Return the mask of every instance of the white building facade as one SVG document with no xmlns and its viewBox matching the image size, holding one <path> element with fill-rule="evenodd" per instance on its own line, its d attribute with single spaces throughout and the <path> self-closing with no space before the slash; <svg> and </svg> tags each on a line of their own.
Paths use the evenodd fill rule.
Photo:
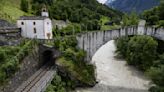
<svg viewBox="0 0 164 92">
<path fill-rule="evenodd" d="M 20 17 L 17 21 L 17 25 L 20 29 L 21 27 L 21 33 L 22 37 L 29 38 L 44 39 L 51 39 L 53 38 L 52 29 L 52 22 L 50 18 L 48 18 L 48 12 L 44 12 L 46 11 L 42 12 L 42 16 L 24 16 Z"/>
</svg>

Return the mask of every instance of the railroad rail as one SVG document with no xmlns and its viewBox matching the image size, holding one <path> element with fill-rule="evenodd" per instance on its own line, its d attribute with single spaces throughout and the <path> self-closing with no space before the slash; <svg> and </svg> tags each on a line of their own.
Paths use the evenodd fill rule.
<svg viewBox="0 0 164 92">
<path fill-rule="evenodd" d="M 45 83 L 48 83 L 48 81 L 51 81 L 52 80 L 52 77 L 51 76 L 53 76 L 54 74 L 53 72 L 56 72 L 54 71 L 55 70 L 55 67 L 54 66 L 51 66 L 48 64 L 42 67 L 41 69 L 36 72 L 32 77 L 31 77 L 19 87 L 15 92 L 40 92 L 45 89 L 45 88 L 42 87 L 42 86 L 46 86 L 47 84 L 45 84 Z M 49 77 L 46 82 L 44 82 L 44 84 L 43 84 L 43 81 L 47 80 L 45 78 Z M 50 76 L 49 75 L 50 75 Z M 51 78 L 50 77 L 51 77 Z M 43 85 L 42 84 L 43 84 Z"/>
</svg>

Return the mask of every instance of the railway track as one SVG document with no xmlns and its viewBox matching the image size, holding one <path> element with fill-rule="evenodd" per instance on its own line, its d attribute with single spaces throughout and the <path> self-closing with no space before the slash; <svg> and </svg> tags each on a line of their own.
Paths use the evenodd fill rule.
<svg viewBox="0 0 164 92">
<path fill-rule="evenodd" d="M 39 70 L 31 77 L 24 83 L 23 84 L 20 88 L 19 88 L 14 92 L 35 92 L 30 90 L 34 89 L 32 88 L 35 87 L 38 82 L 44 77 L 49 70 L 54 69 L 54 66 L 51 66 L 48 64 L 46 65 L 41 68 L 39 69 L 41 70 Z"/>
</svg>

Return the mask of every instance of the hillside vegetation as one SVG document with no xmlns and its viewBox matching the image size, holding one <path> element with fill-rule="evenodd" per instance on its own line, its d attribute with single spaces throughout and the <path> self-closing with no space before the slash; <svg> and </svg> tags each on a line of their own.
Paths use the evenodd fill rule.
<svg viewBox="0 0 164 92">
<path fill-rule="evenodd" d="M 99 30 L 101 26 L 101 22 L 100 20 L 103 16 L 107 16 L 108 17 L 112 19 L 110 20 L 120 20 L 121 13 L 99 3 L 95 0 L 33 0 L 32 3 L 32 9 L 34 14 L 39 14 L 37 15 L 41 14 L 39 13 L 42 6 L 45 5 L 48 7 L 50 13 L 50 17 L 54 19 L 61 20 L 68 20 L 75 23 L 79 23 L 82 27 L 83 30 L 87 29 L 90 30 Z"/>
<path fill-rule="evenodd" d="M 23 12 L 20 8 L 20 2 L 21 4 L 20 0 L 0 0 L 0 19 L 5 19 L 6 20 L 14 23 L 16 20 L 17 19 L 21 16 L 26 15 L 30 15 L 27 13 Z"/>
<path fill-rule="evenodd" d="M 159 27 L 163 26 L 164 28 L 164 1 L 162 0 L 161 0 L 160 5 L 149 10 L 144 11 L 144 14 L 143 12 L 142 17 L 146 20 L 148 25 L 155 25 Z"/>
<path fill-rule="evenodd" d="M 102 21 L 101 21 L 103 17 L 109 17 L 110 19 L 110 21 L 117 21 L 121 20 L 121 15 L 123 14 L 119 12 L 107 7 L 108 6 L 103 5 L 99 3 L 95 0 L 0 0 L 0 19 L 4 19 L 9 21 L 13 23 L 15 23 L 17 18 L 18 19 L 20 16 L 27 15 L 40 15 L 40 14 L 42 7 L 47 7 L 49 11 L 50 15 L 50 18 L 60 20 L 68 20 L 71 22 L 80 24 L 82 30 L 100 30 L 101 28 Z M 22 2 L 26 2 L 24 3 L 22 5 Z"/>
<path fill-rule="evenodd" d="M 131 65 L 141 70 L 151 79 L 152 79 L 152 86 L 149 90 L 149 92 L 164 92 L 164 56 L 163 51 L 164 53 L 163 47 L 164 42 L 153 38 L 149 36 L 134 36 L 132 37 L 123 37 L 116 40 L 116 45 L 118 54 L 122 56 L 127 62 L 127 64 Z"/>
<path fill-rule="evenodd" d="M 1 46 L 0 49 L 0 88 L 5 84 L 9 83 L 8 82 L 8 78 L 9 79 L 18 71 L 20 67 L 19 67 L 22 62 L 21 62 L 25 56 L 26 57 L 28 54 L 32 53 L 31 52 L 34 48 L 36 44 L 36 42 L 29 40 L 24 40 L 19 44 L 21 45 L 13 46 Z"/>
</svg>

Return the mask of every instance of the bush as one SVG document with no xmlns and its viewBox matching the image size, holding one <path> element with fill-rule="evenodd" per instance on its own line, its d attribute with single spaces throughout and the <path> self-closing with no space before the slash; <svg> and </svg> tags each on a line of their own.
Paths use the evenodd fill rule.
<svg viewBox="0 0 164 92">
<path fill-rule="evenodd" d="M 151 92 L 164 92 L 164 88 L 156 86 L 152 86 L 149 90 Z"/>
<path fill-rule="evenodd" d="M 158 23 L 159 28 L 160 27 L 164 27 L 164 20 L 160 20 Z"/>
<path fill-rule="evenodd" d="M 133 12 L 128 16 L 129 15 L 124 15 L 122 19 L 122 23 L 124 23 L 121 25 L 125 26 L 138 25 L 139 19 L 136 13 L 134 12 Z"/>
<path fill-rule="evenodd" d="M 74 50 L 77 44 L 77 41 L 75 37 L 71 36 L 73 37 L 63 37 L 65 38 L 61 37 L 57 38 L 54 43 L 55 47 L 57 48 L 62 52 L 66 50 L 68 48 L 74 48 Z"/>
<path fill-rule="evenodd" d="M 65 85 L 65 83 L 64 83 L 59 75 L 55 75 L 54 78 L 51 83 L 48 87 L 45 92 L 66 92 Z"/>
<path fill-rule="evenodd" d="M 153 85 L 149 90 L 151 92 L 164 92 L 164 54 L 159 55 L 159 53 L 157 53 L 157 46 L 159 50 L 162 46 L 158 46 L 158 45 L 157 41 L 152 38 L 153 37 L 147 36 L 133 36 L 135 37 L 128 38 L 124 37 L 119 39 L 116 41 L 117 51 L 127 59 L 128 64 L 133 65 L 142 70 L 146 71 L 146 75 L 152 79 L 154 87 Z M 159 45 L 163 44 L 160 41 Z M 130 39 L 129 41 L 127 40 Z"/>
<path fill-rule="evenodd" d="M 26 12 L 28 12 L 29 5 L 27 0 L 21 0 L 21 5 L 20 3 L 21 10 L 22 10 Z"/>
<path fill-rule="evenodd" d="M 119 38 L 115 41 L 117 50 L 116 52 L 120 53 L 119 54 L 119 55 L 123 55 L 121 56 L 126 57 L 127 50 L 128 44 L 128 43 L 130 39 L 129 37 L 123 37 Z"/>
<path fill-rule="evenodd" d="M 157 53 L 157 48 L 158 44 L 157 41 L 155 41 L 152 37 L 146 36 L 135 36 L 130 38 L 126 37 L 123 37 L 117 40 L 116 42 L 117 52 L 118 52 L 124 57 L 127 59 L 128 64 L 133 65 L 137 67 L 142 70 L 144 70 L 149 69 L 152 65 L 156 57 Z"/>
<path fill-rule="evenodd" d="M 56 60 L 56 64 L 59 66 L 64 68 L 64 73 L 67 73 L 65 74 L 70 76 L 63 76 L 61 75 L 68 88 L 66 89 L 74 89 L 76 84 L 77 86 L 78 84 L 77 85 L 77 80 L 79 84 L 90 85 L 94 85 L 95 83 L 95 70 L 94 72 L 95 67 L 92 65 L 87 64 L 84 60 L 85 56 L 86 56 L 86 52 L 85 51 L 78 48 L 77 47 L 77 41 L 75 37 L 69 37 L 69 38 L 57 39 L 55 42 L 55 47 L 56 45 L 61 52 L 62 52 L 62 56 Z M 50 88 L 53 88 L 51 85 Z M 69 77 L 72 76 L 71 78 Z"/>
<path fill-rule="evenodd" d="M 16 46 L 10 46 L 0 47 L 0 84 L 4 84 L 4 82 L 6 82 L 8 78 L 10 78 L 19 68 L 20 61 L 27 55 L 28 55 L 33 48 L 33 41 L 24 41 L 26 42 L 22 42 L 20 45 Z"/>
<path fill-rule="evenodd" d="M 5 61 L 6 57 L 6 53 L 4 51 L 0 51 L 0 63 L 6 62 Z"/>
<path fill-rule="evenodd" d="M 148 70 L 146 74 L 152 79 L 153 83 L 154 83 L 157 85 L 150 88 L 150 90 L 152 92 L 164 92 L 164 65 L 159 66 L 161 67 L 153 67 Z"/>
<path fill-rule="evenodd" d="M 128 64 L 129 64 L 133 65 L 137 67 L 142 70 L 144 70 L 149 69 L 152 65 L 154 60 L 155 60 L 157 52 L 156 53 L 158 44 L 152 37 L 146 36 L 135 36 L 133 37 L 132 37 L 128 43 L 127 54 L 127 59 L 126 57 Z"/>
</svg>

